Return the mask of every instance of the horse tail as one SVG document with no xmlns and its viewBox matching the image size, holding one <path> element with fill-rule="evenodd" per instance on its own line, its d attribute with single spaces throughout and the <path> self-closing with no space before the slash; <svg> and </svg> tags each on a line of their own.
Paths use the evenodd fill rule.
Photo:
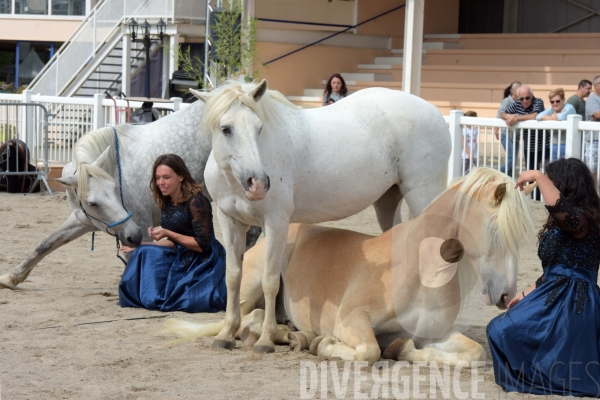
<svg viewBox="0 0 600 400">
<path fill-rule="evenodd" d="M 196 323 L 176 318 L 171 318 L 166 320 L 160 333 L 168 333 L 179 337 L 180 338 L 169 342 L 164 346 L 169 346 L 176 343 L 193 341 L 199 338 L 211 336 L 216 336 L 220 331 L 224 325 L 224 320 L 213 323 Z"/>
</svg>

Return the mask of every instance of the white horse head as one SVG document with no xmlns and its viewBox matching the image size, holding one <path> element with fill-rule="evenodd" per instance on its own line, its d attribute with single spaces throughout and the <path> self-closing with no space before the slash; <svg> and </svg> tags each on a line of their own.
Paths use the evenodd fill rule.
<svg viewBox="0 0 600 400">
<path fill-rule="evenodd" d="M 270 188 L 270 179 L 264 168 L 259 147 L 259 137 L 263 128 L 265 106 L 257 104 L 267 92 L 267 80 L 263 81 L 247 93 L 243 92 L 241 84 L 232 83 L 222 88 L 215 95 L 191 90 L 193 94 L 206 103 L 206 113 L 202 124 L 212 132 L 213 155 L 220 168 L 226 171 L 231 171 L 238 182 L 243 186 L 245 195 L 249 201 L 263 200 Z M 267 100 L 260 103 L 268 103 Z"/>
<path fill-rule="evenodd" d="M 516 271 L 511 270 L 517 266 L 511 260 L 518 260 L 520 247 L 533 235 L 533 224 L 530 207 L 525 195 L 515 188 L 515 183 L 507 176 L 489 168 L 477 168 L 458 182 L 460 186 L 455 200 L 454 218 L 462 227 L 459 240 L 463 243 L 466 257 L 476 267 L 482 287 L 481 296 L 486 304 L 504 308 L 514 295 L 516 284 Z"/>
<path fill-rule="evenodd" d="M 70 176 L 65 176 L 55 180 L 64 185 L 70 196 L 70 201 L 78 202 L 76 206 L 82 211 L 76 217 L 83 223 L 90 223 L 100 230 L 116 236 L 127 246 L 138 246 L 142 239 L 142 230 L 130 218 L 131 214 L 126 211 L 122 204 L 120 196 L 120 188 L 113 178 L 107 171 L 113 163 L 110 156 L 112 151 L 109 145 L 92 164 L 79 163 L 74 174 Z"/>
</svg>

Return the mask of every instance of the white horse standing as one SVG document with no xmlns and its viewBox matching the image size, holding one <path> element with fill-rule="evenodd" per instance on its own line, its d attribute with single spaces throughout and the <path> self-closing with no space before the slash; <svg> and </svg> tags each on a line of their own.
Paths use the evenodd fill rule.
<svg viewBox="0 0 600 400">
<path fill-rule="evenodd" d="M 121 125 L 116 128 L 119 138 L 119 150 L 121 169 L 122 194 L 125 207 L 132 214 L 129 220 L 121 202 L 119 183 L 119 173 L 116 159 L 115 138 L 113 128 L 104 128 L 88 133 L 79 140 L 74 152 L 74 161 L 64 167 L 61 179 L 56 179 L 67 188 L 67 199 L 72 213 L 59 229 L 41 242 L 33 252 L 10 273 L 0 276 L 0 288 L 14 288 L 25 279 L 41 259 L 63 245 L 89 232 L 104 231 L 117 235 L 125 245 L 135 245 L 142 240 L 150 240 L 145 229 L 149 226 L 157 226 L 160 222 L 160 211 L 153 201 L 149 185 L 153 163 L 160 154 L 175 153 L 183 158 L 196 181 L 203 182 L 204 168 L 211 149 L 211 136 L 199 135 L 198 130 L 203 114 L 202 102 L 196 102 L 186 109 L 174 113 L 151 124 L 143 125 Z M 114 226 L 107 226 L 124 221 Z"/>
<path fill-rule="evenodd" d="M 445 187 L 447 164 L 451 148 L 450 136 L 444 120 L 436 108 L 420 98 L 397 91 L 377 88 L 363 90 L 331 106 L 312 110 L 299 110 L 283 105 L 267 93 L 267 84 L 264 80 L 246 94 L 239 85 L 231 85 L 213 95 L 194 91 L 194 95 L 207 102 L 203 123 L 212 133 L 213 150 L 206 166 L 205 179 L 208 189 L 218 206 L 217 211 L 227 253 L 227 274 L 228 301 L 224 327 L 213 343 L 213 347 L 232 349 L 235 345 L 234 337 L 240 324 L 240 289 L 244 236 L 250 225 L 262 225 L 266 238 L 266 263 L 262 283 L 265 300 L 265 317 L 261 336 L 253 348 L 260 352 L 273 352 L 276 328 L 275 299 L 279 289 L 280 274 L 286 261 L 285 247 L 289 222 L 317 222 L 341 219 L 354 214 L 373 204 L 381 227 L 385 231 L 392 227 L 397 206 L 404 197 L 412 213 L 418 216 Z"/>
</svg>

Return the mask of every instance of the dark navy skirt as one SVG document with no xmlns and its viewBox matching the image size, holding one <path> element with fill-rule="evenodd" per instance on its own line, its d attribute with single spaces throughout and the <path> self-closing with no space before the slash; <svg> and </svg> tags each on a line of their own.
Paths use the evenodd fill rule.
<svg viewBox="0 0 600 400">
<path fill-rule="evenodd" d="M 548 266 L 545 271 L 545 282 L 539 286 L 505 314 L 501 314 L 490 322 L 487 328 L 487 333 L 494 366 L 495 381 L 506 391 L 547 395 L 600 397 L 600 294 L 597 284 L 597 272 L 582 268 L 560 265 Z"/>
<path fill-rule="evenodd" d="M 217 240 L 213 240 L 211 244 L 212 253 L 206 260 L 202 253 L 193 252 L 179 245 L 172 249 L 166 247 L 151 245 L 141 245 L 133 251 L 123 274 L 119 287 L 119 306 L 124 307 L 132 307 L 145 308 L 151 310 L 197 312 L 217 312 L 225 309 L 226 305 L 225 261 L 223 248 Z M 190 252 L 193 256 L 190 262 Z"/>
</svg>

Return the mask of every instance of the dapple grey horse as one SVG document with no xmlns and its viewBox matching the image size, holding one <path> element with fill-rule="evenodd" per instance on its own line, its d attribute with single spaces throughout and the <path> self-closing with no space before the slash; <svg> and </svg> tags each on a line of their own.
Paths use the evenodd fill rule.
<svg viewBox="0 0 600 400">
<path fill-rule="evenodd" d="M 160 225 L 160 211 L 153 201 L 149 185 L 152 165 L 159 154 L 176 153 L 183 158 L 196 181 L 203 182 L 204 167 L 211 151 L 211 135 L 199 135 L 199 128 L 203 114 L 203 104 L 199 100 L 187 108 L 169 115 L 153 123 L 144 125 L 121 125 L 114 128 L 103 128 L 89 133 L 82 137 L 75 147 L 73 161 L 64 167 L 61 178 L 56 180 L 66 187 L 68 204 L 73 212 L 59 229 L 41 242 L 30 255 L 11 272 L 0 277 L 0 287 L 13 289 L 25 280 L 34 267 L 47 255 L 67 243 L 87 233 L 104 231 L 117 236 L 125 245 L 134 246 L 142 240 L 150 241 L 145 228 Z M 255 228 L 248 236 L 248 245 L 253 245 L 260 234 L 260 228 Z M 117 158 L 117 143 L 120 162 L 120 176 Z M 115 131 L 119 137 L 115 143 Z"/>
</svg>

